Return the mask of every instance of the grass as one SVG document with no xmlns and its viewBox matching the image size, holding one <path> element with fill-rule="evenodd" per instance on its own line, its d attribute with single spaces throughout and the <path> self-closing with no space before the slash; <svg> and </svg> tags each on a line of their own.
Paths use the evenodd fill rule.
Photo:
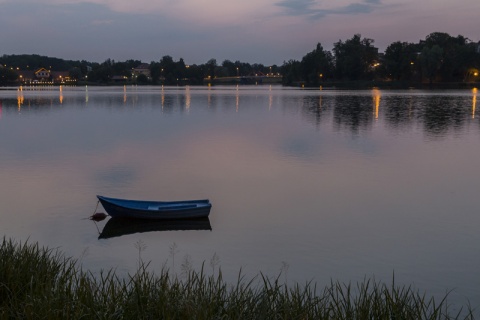
<svg viewBox="0 0 480 320">
<path fill-rule="evenodd" d="M 0 248 L 0 319 L 474 319 L 473 311 L 469 305 L 461 313 L 450 314 L 446 296 L 438 302 L 409 287 L 399 287 L 394 284 L 388 285 L 367 279 L 355 285 L 332 282 L 322 290 L 318 290 L 315 284 L 287 286 L 277 278 L 271 279 L 262 275 L 247 281 L 240 272 L 236 283 L 228 284 L 224 281 L 220 269 L 217 274 L 207 275 L 203 267 L 200 271 L 188 270 L 182 280 L 164 268 L 158 275 L 150 272 L 147 264 L 141 263 L 135 274 L 120 278 L 116 275 L 114 270 L 105 271 L 96 276 L 78 267 L 77 261 L 66 257 L 56 250 L 41 247 L 37 244 L 19 243 L 4 238 Z"/>
</svg>

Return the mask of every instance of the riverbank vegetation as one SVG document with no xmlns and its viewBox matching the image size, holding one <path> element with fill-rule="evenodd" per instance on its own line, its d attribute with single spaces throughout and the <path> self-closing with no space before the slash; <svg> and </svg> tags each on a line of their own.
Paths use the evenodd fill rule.
<svg viewBox="0 0 480 320">
<path fill-rule="evenodd" d="M 66 257 L 58 251 L 41 247 L 37 244 L 16 242 L 4 238 L 0 246 L 0 319 L 220 319 L 474 319 L 473 312 L 469 307 L 450 313 L 447 296 L 439 301 L 409 287 L 382 284 L 368 279 L 356 285 L 333 282 L 322 289 L 313 284 L 287 286 L 278 279 L 270 279 L 261 275 L 250 281 L 239 275 L 237 283 L 229 284 L 224 281 L 219 270 L 210 275 L 203 269 L 196 271 L 189 270 L 182 276 L 177 276 L 164 269 L 158 274 L 151 273 L 145 264 L 140 261 L 138 270 L 132 275 L 120 278 L 113 269 L 95 274 L 81 269 L 77 261 Z"/>
<path fill-rule="evenodd" d="M 308 53 L 300 60 L 286 60 L 282 66 L 275 65 L 267 66 L 256 63 L 252 64 L 243 62 L 226 60 L 219 64 L 214 58 L 203 64 L 188 64 L 181 58 L 177 61 L 167 55 L 158 60 L 145 64 L 137 60 L 129 60 L 121 62 L 108 59 L 102 63 L 84 61 L 73 61 L 34 55 L 4 55 L 0 57 L 0 85 L 19 83 L 26 80 L 19 75 L 20 70 L 36 70 L 40 68 L 68 72 L 68 76 L 71 81 L 93 84 L 160 84 L 173 85 L 214 83 L 222 78 L 222 83 L 256 83 L 266 79 L 279 80 L 285 85 L 294 85 L 315 86 L 348 83 L 392 83 L 398 86 L 407 86 L 412 84 L 457 83 L 474 83 L 480 81 L 480 42 L 475 42 L 461 35 L 455 37 L 443 32 L 434 32 L 416 43 L 396 41 L 390 44 L 383 53 L 379 52 L 374 40 L 357 34 L 350 39 L 334 43 L 331 51 L 325 50 L 320 42 L 314 50 Z M 134 70 L 141 65 L 143 70 Z"/>
</svg>

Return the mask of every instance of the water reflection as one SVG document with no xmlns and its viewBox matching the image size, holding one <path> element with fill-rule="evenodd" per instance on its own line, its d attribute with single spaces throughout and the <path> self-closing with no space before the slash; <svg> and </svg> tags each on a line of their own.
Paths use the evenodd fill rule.
<svg viewBox="0 0 480 320">
<path fill-rule="evenodd" d="M 207 102 L 208 107 L 210 108 L 212 104 L 212 90 L 211 83 L 208 83 L 208 87 Z"/>
<path fill-rule="evenodd" d="M 425 105 L 419 116 L 423 118 L 421 121 L 423 122 L 425 131 L 428 135 L 441 137 L 445 135 L 450 129 L 459 130 L 465 125 L 466 121 L 469 117 L 468 110 L 465 105 L 460 104 L 456 97 L 434 97 L 436 98 L 431 98 L 425 101 Z"/>
<path fill-rule="evenodd" d="M 472 101 L 472 119 L 476 118 L 475 117 L 476 107 L 477 93 L 478 89 L 477 88 L 473 88 L 472 91 L 472 96 L 473 94 Z"/>
<path fill-rule="evenodd" d="M 164 87 L 162 84 L 161 89 L 161 101 L 162 111 L 165 105 L 165 96 Z"/>
<path fill-rule="evenodd" d="M 413 96 L 410 96 L 406 98 L 400 97 L 389 97 L 383 109 L 385 120 L 387 124 L 390 128 L 397 129 L 405 128 L 411 126 L 415 119 L 413 116 L 413 111 L 415 107 L 415 100 Z"/>
<path fill-rule="evenodd" d="M 320 125 L 322 120 L 322 116 L 326 115 L 328 110 L 329 102 L 332 103 L 332 97 L 326 97 L 325 102 L 323 100 L 323 96 L 319 95 L 318 97 L 314 96 L 308 96 L 303 98 L 301 104 L 303 113 L 306 115 L 307 119 L 311 120 L 316 126 Z"/>
<path fill-rule="evenodd" d="M 236 111 L 237 112 L 238 112 L 240 99 L 239 89 L 239 85 L 236 85 L 235 103 Z"/>
<path fill-rule="evenodd" d="M 272 91 L 272 87 L 270 84 L 269 89 L 269 100 L 268 109 L 271 110 L 273 103 L 273 96 Z"/>
<path fill-rule="evenodd" d="M 375 120 L 378 120 L 379 112 L 380 101 L 381 95 L 380 90 L 379 90 L 376 88 L 372 90 L 372 94 L 374 110 Z"/>
<path fill-rule="evenodd" d="M 334 118 L 334 122 L 336 130 L 341 131 L 346 129 L 357 135 L 360 131 L 368 131 L 372 126 L 371 99 L 365 96 L 354 95 L 352 96 L 337 96 L 335 99 Z"/>
<path fill-rule="evenodd" d="M 222 269 L 235 280 L 239 269 L 246 266 L 251 275 L 261 271 L 275 276 L 282 260 L 290 264 L 289 279 L 302 282 L 313 279 L 321 284 L 330 279 L 353 281 L 371 275 L 388 282 L 394 269 L 396 278 L 439 293 L 458 287 L 474 301 L 480 301 L 480 285 L 474 275 L 480 266 L 479 256 L 474 253 L 479 242 L 477 206 L 480 181 L 471 170 L 473 161 L 480 156 L 476 110 L 477 90 L 433 91 L 406 90 L 402 91 L 374 90 L 353 91 L 331 90 L 306 90 L 276 87 L 147 87 L 62 87 L 63 104 L 60 103 L 58 86 L 43 90 L 21 89 L 0 90 L 0 161 L 1 192 L 0 233 L 22 239 L 28 238 L 50 247 L 61 246 L 67 255 L 77 257 L 88 247 L 91 253 L 81 262 L 89 269 L 117 267 L 135 271 L 135 240 L 142 239 L 149 246 L 142 257 L 157 267 L 169 259 L 169 246 L 176 242 L 185 254 L 192 254 L 196 263 L 207 260 L 216 252 L 222 259 Z M 80 219 L 93 209 L 92 201 L 96 193 L 106 193 L 123 198 L 210 198 L 217 204 L 210 216 L 215 232 L 146 232 L 193 228 L 184 226 L 139 226 L 119 224 L 113 220 L 98 222 L 99 229 Z M 115 236 L 114 241 L 96 241 L 99 234 L 104 238 Z M 197 228 L 204 230 L 211 228 L 209 221 Z"/>
<path fill-rule="evenodd" d="M 98 238 L 100 239 L 104 239 L 139 233 L 159 231 L 176 231 L 199 230 L 212 230 L 211 224 L 209 218 L 196 219 L 172 220 L 152 220 L 132 219 L 110 218 L 105 225 Z"/>
<path fill-rule="evenodd" d="M 21 106 L 22 106 L 24 102 L 23 89 L 21 85 L 17 92 L 17 100 L 18 112 L 22 111 L 21 110 Z"/>
<path fill-rule="evenodd" d="M 63 104 L 63 97 L 64 99 L 63 94 L 63 86 L 59 86 L 59 103 L 62 104 Z"/>
<path fill-rule="evenodd" d="M 466 91 L 453 91 L 442 93 L 412 90 L 406 91 L 386 91 L 376 88 L 370 91 L 354 91 L 350 92 L 319 90 L 300 95 L 295 92 L 278 96 L 278 88 L 270 86 L 264 89 L 250 92 L 239 86 L 219 89 L 211 86 L 198 88 L 189 86 L 177 88 L 163 87 L 151 89 L 124 86 L 119 89 L 114 88 L 104 91 L 98 88 L 71 88 L 60 86 L 56 100 L 47 89 L 36 90 L 31 88 L 19 87 L 16 91 L 15 99 L 7 97 L 0 98 L 4 114 L 11 114 L 14 105 L 17 113 L 27 113 L 33 111 L 45 111 L 53 107 L 64 105 L 71 107 L 93 106 L 111 108 L 143 109 L 147 106 L 160 106 L 163 112 L 170 114 L 177 111 L 189 113 L 194 101 L 197 108 L 207 108 L 215 112 L 219 103 L 227 108 L 234 106 L 236 112 L 241 112 L 240 105 L 261 105 L 262 101 L 269 111 L 275 106 L 274 98 L 278 99 L 283 109 L 290 112 L 296 112 L 300 109 L 308 120 L 318 126 L 331 122 L 336 130 L 347 130 L 355 135 L 372 130 L 373 122 L 383 118 L 387 126 L 397 129 L 419 125 L 429 137 L 443 137 L 451 130 L 457 131 L 465 127 L 469 120 L 475 119 L 478 89 L 474 87 L 468 95 Z M 148 94 L 153 91 L 161 94 Z M 83 91 L 84 96 L 77 94 Z"/>
<path fill-rule="evenodd" d="M 186 98 L 185 101 L 185 106 L 187 110 L 189 110 L 191 105 L 191 99 L 190 86 L 186 86 L 185 93 Z"/>
</svg>

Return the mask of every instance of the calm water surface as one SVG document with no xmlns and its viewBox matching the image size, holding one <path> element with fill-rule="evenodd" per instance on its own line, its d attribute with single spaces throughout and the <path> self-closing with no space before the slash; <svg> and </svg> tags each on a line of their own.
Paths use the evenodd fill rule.
<svg viewBox="0 0 480 320">
<path fill-rule="evenodd" d="M 179 273 L 190 266 L 199 269 L 203 261 L 208 271 L 220 265 L 227 280 L 234 281 L 240 269 L 250 277 L 262 272 L 270 276 L 281 274 L 288 281 L 306 282 L 313 279 L 320 286 L 335 280 L 357 282 L 368 276 L 389 283 L 394 273 L 396 283 L 407 284 L 433 295 L 442 295 L 452 288 L 451 301 L 464 303 L 468 298 L 474 307 L 480 305 L 480 194 L 480 113 L 476 109 L 477 90 L 441 91 L 400 91 L 368 90 L 364 91 L 306 90 L 264 86 L 215 87 L 87 87 L 13 88 L 0 91 L 0 234 L 61 249 L 68 255 L 80 259 L 83 266 L 94 271 L 113 268 L 122 273 L 135 271 L 140 255 L 156 271 L 165 265 Z M 98 236 L 108 220 L 97 223 L 85 219 L 95 211 L 97 194 L 122 198 L 177 200 L 193 198 L 209 198 L 213 205 L 210 217 L 212 230 L 160 231 L 137 233 L 99 240 Z"/>
</svg>

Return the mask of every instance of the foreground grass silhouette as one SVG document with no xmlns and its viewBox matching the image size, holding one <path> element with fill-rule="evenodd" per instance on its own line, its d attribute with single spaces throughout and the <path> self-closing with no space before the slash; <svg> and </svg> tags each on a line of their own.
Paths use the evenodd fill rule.
<svg viewBox="0 0 480 320">
<path fill-rule="evenodd" d="M 118 277 L 112 269 L 97 276 L 78 267 L 77 261 L 66 257 L 56 250 L 41 247 L 37 244 L 19 243 L 4 238 L 0 248 L 0 319 L 461 319 L 474 319 L 470 306 L 458 314 L 450 315 L 446 297 L 438 302 L 408 287 L 398 287 L 367 280 L 354 286 L 333 282 L 321 291 L 313 284 L 288 286 L 280 283 L 278 278 L 272 280 L 262 275 L 247 282 L 240 274 L 236 284 L 226 284 L 220 271 L 217 275 L 206 275 L 204 271 L 189 271 L 183 280 L 163 269 L 158 275 L 148 271 L 146 264 L 141 264 L 135 274 L 122 278 Z"/>
</svg>

